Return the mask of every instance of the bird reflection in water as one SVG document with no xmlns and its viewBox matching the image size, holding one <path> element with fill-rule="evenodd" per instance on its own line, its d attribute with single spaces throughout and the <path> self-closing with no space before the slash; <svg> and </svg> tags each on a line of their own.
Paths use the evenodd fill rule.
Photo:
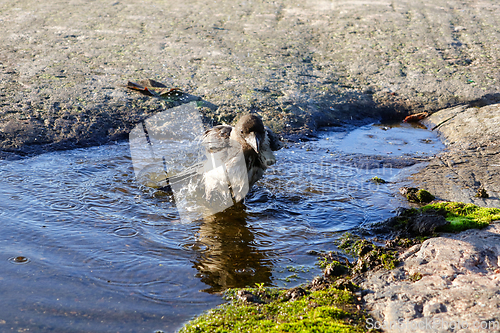
<svg viewBox="0 0 500 333">
<path fill-rule="evenodd" d="M 205 292 L 218 292 L 229 288 L 238 287 L 253 286 L 257 283 L 271 284 L 271 263 L 267 258 L 272 256 L 265 251 L 259 250 L 255 244 L 255 235 L 247 224 L 248 215 L 242 202 L 224 211 L 205 218 L 200 226 L 197 237 L 201 249 L 193 263 L 195 268 L 199 271 L 198 275 L 204 283 L 210 286 Z"/>
</svg>

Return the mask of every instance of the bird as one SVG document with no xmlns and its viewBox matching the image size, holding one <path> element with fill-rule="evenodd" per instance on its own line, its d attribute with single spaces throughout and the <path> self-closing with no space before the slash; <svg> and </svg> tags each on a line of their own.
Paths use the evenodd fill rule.
<svg viewBox="0 0 500 333">
<path fill-rule="evenodd" d="M 131 140 L 131 147 L 137 179 L 143 184 L 163 191 L 173 196 L 182 221 L 192 221 L 212 216 L 242 202 L 253 185 L 262 178 L 267 168 L 277 162 L 273 152 L 283 148 L 279 138 L 272 130 L 265 126 L 261 118 L 255 114 L 248 114 L 241 117 L 234 126 L 218 125 L 206 130 L 200 121 L 199 127 L 184 111 L 185 118 L 179 120 L 170 113 L 151 119 L 146 130 L 145 123 L 137 127 Z M 165 119 L 169 120 L 165 126 Z M 200 117 L 191 117 L 196 120 Z"/>
<path fill-rule="evenodd" d="M 209 200 L 218 189 L 228 185 L 232 193 L 233 201 L 238 202 L 242 201 L 247 193 L 258 180 L 262 178 L 267 168 L 277 162 L 273 152 L 282 148 L 282 144 L 276 134 L 269 128 L 265 126 L 261 118 L 255 114 L 246 114 L 239 119 L 234 127 L 227 125 L 221 125 L 215 126 L 205 132 L 202 141 L 208 153 L 211 169 L 204 172 L 205 194 Z"/>
</svg>

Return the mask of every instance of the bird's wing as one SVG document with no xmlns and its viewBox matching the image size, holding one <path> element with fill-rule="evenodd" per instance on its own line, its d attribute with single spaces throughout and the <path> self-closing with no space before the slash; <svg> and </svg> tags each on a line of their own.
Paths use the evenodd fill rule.
<svg viewBox="0 0 500 333">
<path fill-rule="evenodd" d="M 271 128 L 265 127 L 266 132 L 269 139 L 269 144 L 272 151 L 276 151 L 281 149 L 283 146 L 282 142 L 278 139 L 280 138 L 270 129 Z"/>
<path fill-rule="evenodd" d="M 199 162 L 191 166 L 185 168 L 181 171 L 176 173 L 175 174 L 168 177 L 170 184 L 179 183 L 187 181 L 190 178 L 192 178 L 198 174 L 202 174 L 203 163 Z"/>
<path fill-rule="evenodd" d="M 202 144 L 206 147 L 208 152 L 213 153 L 221 151 L 222 149 L 226 149 L 229 145 L 229 140 L 232 129 L 232 126 L 222 125 L 213 127 L 212 129 L 206 131 L 204 135 L 202 140 Z"/>
</svg>

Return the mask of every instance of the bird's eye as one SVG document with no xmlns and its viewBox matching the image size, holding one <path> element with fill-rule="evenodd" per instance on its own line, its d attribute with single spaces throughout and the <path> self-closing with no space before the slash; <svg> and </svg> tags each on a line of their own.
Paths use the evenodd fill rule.
<svg viewBox="0 0 500 333">
<path fill-rule="evenodd" d="M 243 134 L 243 130 L 239 131 Z"/>
</svg>

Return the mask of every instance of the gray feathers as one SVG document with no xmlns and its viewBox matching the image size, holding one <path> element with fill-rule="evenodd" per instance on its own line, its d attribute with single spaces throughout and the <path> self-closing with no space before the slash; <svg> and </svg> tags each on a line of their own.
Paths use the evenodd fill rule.
<svg viewBox="0 0 500 333">
<path fill-rule="evenodd" d="M 235 127 L 225 125 L 217 126 L 205 132 L 203 139 L 203 143 L 210 154 L 216 154 L 221 163 L 222 167 L 220 172 L 225 172 L 231 179 L 230 184 L 234 193 L 235 187 L 244 188 L 243 182 L 248 184 L 248 189 L 263 176 L 265 170 L 276 162 L 273 152 L 283 147 L 278 138 L 269 128 L 265 127 L 260 117 L 253 114 L 242 116 Z M 207 188 L 213 188 L 214 184 L 207 186 L 207 182 L 210 183 L 223 178 L 222 175 L 217 175 L 212 172 L 205 182 Z M 237 153 L 243 154 L 246 170 L 246 174 L 241 173 L 241 168 L 242 158 Z M 240 195 L 235 195 L 235 200 L 238 201 L 242 200 L 246 194 L 241 193 Z M 243 179 L 246 175 L 247 179 Z"/>
</svg>

